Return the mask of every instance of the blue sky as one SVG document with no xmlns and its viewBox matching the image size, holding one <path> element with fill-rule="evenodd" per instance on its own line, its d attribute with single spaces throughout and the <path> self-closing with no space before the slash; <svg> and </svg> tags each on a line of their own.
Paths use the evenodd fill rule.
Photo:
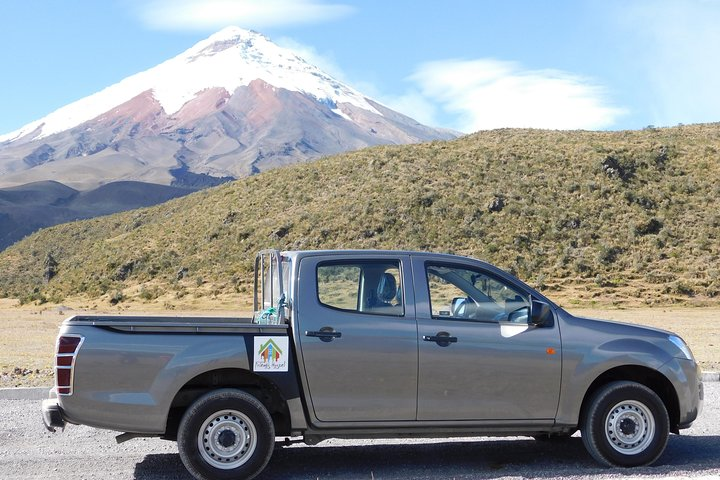
<svg viewBox="0 0 720 480">
<path fill-rule="evenodd" d="M 260 31 L 278 44 L 295 49 L 299 54 L 360 91 L 424 123 L 464 131 L 508 127 L 613 130 L 720 121 L 720 0 L 560 0 L 548 2 L 525 0 L 446 0 L 442 2 L 415 0 L 76 0 L 72 1 L 37 0 L 4 2 L 0 25 L 0 134 L 8 133 L 59 108 L 176 55 L 229 24 Z"/>
</svg>

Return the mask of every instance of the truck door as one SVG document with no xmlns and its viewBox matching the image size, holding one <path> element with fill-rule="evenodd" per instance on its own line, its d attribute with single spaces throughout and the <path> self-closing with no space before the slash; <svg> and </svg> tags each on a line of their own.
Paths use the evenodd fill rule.
<svg viewBox="0 0 720 480">
<path fill-rule="evenodd" d="M 425 286 L 416 289 L 419 347 L 418 420 L 535 420 L 541 423 L 550 423 L 555 419 L 560 389 L 561 361 L 560 335 L 557 324 L 539 328 L 529 323 L 529 292 L 509 278 L 475 265 L 436 263 L 415 258 L 415 284 Z"/>
<path fill-rule="evenodd" d="M 415 420 L 417 385 L 417 334 L 409 257 L 400 255 L 395 257 L 379 256 L 323 256 L 303 258 L 299 267 L 297 320 L 299 341 L 306 382 L 315 416 L 320 422 Z"/>
</svg>

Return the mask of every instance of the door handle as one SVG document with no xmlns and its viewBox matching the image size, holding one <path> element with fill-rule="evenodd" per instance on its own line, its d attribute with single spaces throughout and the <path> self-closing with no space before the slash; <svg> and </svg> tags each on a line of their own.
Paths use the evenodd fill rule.
<svg viewBox="0 0 720 480">
<path fill-rule="evenodd" d="M 451 335 L 447 332 L 442 331 L 437 333 L 437 334 L 433 336 L 423 335 L 423 341 L 434 342 L 443 347 L 449 346 L 450 343 L 458 343 L 458 338 Z"/>
<path fill-rule="evenodd" d="M 336 338 L 341 338 L 342 334 L 341 332 L 336 331 L 331 327 L 323 327 L 318 331 L 305 331 L 305 336 L 311 337 L 315 337 L 319 338 L 322 342 L 329 342 Z"/>
</svg>

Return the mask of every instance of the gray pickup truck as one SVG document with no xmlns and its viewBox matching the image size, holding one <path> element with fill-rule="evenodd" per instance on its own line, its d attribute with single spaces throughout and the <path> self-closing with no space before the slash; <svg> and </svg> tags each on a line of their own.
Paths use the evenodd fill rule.
<svg viewBox="0 0 720 480">
<path fill-rule="evenodd" d="M 260 473 L 270 459 L 278 437 L 300 437 L 309 445 L 331 438 L 434 437 L 492 435 L 526 435 L 549 440 L 570 436 L 579 429 L 589 454 L 602 465 L 630 467 L 654 463 L 663 452 L 670 434 L 690 426 L 702 409 L 703 389 L 699 368 L 685 342 L 672 333 L 649 328 L 575 317 L 514 277 L 485 262 L 453 255 L 390 251 L 267 251 L 257 255 L 254 318 L 218 318 L 75 316 L 63 322 L 56 349 L 56 385 L 42 407 L 44 423 L 50 430 L 72 423 L 119 431 L 118 442 L 138 436 L 156 436 L 176 441 L 183 464 L 196 479 L 249 479 Z"/>
</svg>

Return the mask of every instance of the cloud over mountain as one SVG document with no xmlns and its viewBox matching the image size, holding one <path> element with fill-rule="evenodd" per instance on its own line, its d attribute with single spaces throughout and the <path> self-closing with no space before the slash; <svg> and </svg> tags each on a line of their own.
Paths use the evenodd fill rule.
<svg viewBox="0 0 720 480">
<path fill-rule="evenodd" d="M 450 59 L 424 63 L 408 78 L 414 85 L 414 89 L 388 103 L 407 112 L 424 122 L 433 122 L 442 110 L 457 119 L 454 128 L 466 132 L 499 128 L 600 129 L 611 127 L 618 118 L 627 113 L 625 109 L 612 106 L 607 102 L 605 90 L 590 79 L 570 73 L 552 69 L 530 70 L 515 62 L 484 58 L 472 60 Z"/>
<path fill-rule="evenodd" d="M 138 15 L 148 27 L 161 30 L 200 30 L 220 28 L 230 23 L 242 24 L 257 29 L 262 29 L 275 26 L 321 22 L 345 16 L 353 12 L 353 7 L 342 4 L 329 4 L 316 0 L 152 0 L 141 2 L 137 7 Z"/>
</svg>

